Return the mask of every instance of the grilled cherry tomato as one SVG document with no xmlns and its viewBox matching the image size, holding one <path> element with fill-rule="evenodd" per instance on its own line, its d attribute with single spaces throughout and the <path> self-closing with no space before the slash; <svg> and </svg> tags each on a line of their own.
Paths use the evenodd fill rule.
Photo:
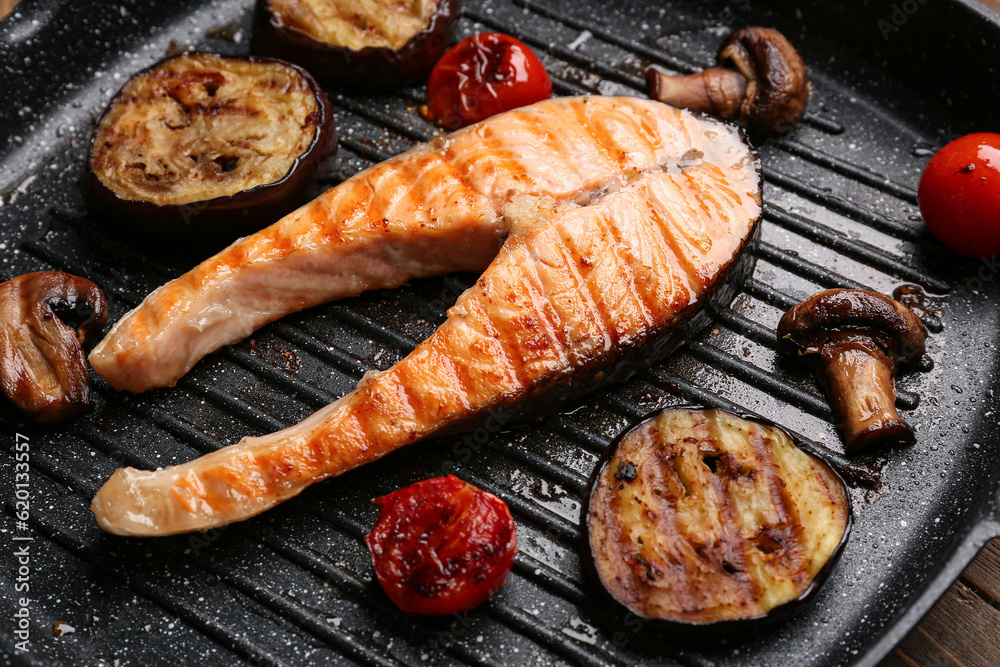
<svg viewBox="0 0 1000 667">
<path fill-rule="evenodd" d="M 920 180 L 918 196 L 921 213 L 928 228 L 939 240 L 954 251 L 970 257 L 986 257 L 1000 255 L 1000 133 L 977 133 L 967 135 L 949 143 L 931 159 Z"/>
<path fill-rule="evenodd" d="M 427 88 L 428 115 L 431 121 L 455 129 L 477 122 L 498 113 L 546 99 L 552 96 L 551 81 L 543 65 L 534 53 L 520 41 L 504 33 L 482 33 L 464 39 L 446 53 L 437 63 L 431 73 Z"/>
<path fill-rule="evenodd" d="M 510 511 L 502 500 L 451 475 L 416 483 L 373 501 L 381 506 L 380 516 L 373 530 L 365 537 L 379 582 L 393 603 L 405 612 L 427 615 L 446 615 L 469 609 L 485 601 L 503 586 L 510 571 L 517 551 L 515 527 Z"/>
</svg>

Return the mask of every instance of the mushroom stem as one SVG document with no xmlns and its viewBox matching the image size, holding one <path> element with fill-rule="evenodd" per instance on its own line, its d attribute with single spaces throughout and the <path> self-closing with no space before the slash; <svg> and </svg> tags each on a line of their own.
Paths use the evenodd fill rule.
<svg viewBox="0 0 1000 667">
<path fill-rule="evenodd" d="M 780 320 L 777 331 L 779 338 L 790 350 L 819 359 L 818 378 L 833 406 L 847 451 L 852 452 L 879 442 L 911 444 L 915 441 L 915 433 L 896 411 L 894 380 L 896 360 L 916 361 L 925 353 L 925 336 L 923 326 L 915 314 L 902 304 L 884 295 L 863 290 L 833 289 L 817 293 L 787 311 Z"/>
<path fill-rule="evenodd" d="M 914 431 L 900 416 L 895 408 L 896 396 L 894 385 L 894 363 L 869 336 L 845 333 L 832 336 L 821 351 L 818 377 L 835 411 L 847 452 L 857 451 L 877 442 L 915 443 Z"/>
<path fill-rule="evenodd" d="M 717 66 L 692 75 L 672 76 L 654 65 L 647 69 L 646 76 L 652 98 L 671 105 L 710 114 L 740 124 L 756 135 L 763 137 L 780 135 L 792 131 L 804 115 L 809 95 L 809 82 L 805 64 L 793 45 L 777 30 L 752 26 L 735 30 L 725 37 L 717 54 Z"/>
<path fill-rule="evenodd" d="M 746 96 L 747 78 L 734 68 L 714 67 L 697 73 L 686 75 L 671 75 L 661 68 L 654 66 L 647 68 L 646 77 L 652 98 L 670 105 L 704 113 L 727 120 L 735 120 L 739 118 L 741 105 Z"/>
</svg>

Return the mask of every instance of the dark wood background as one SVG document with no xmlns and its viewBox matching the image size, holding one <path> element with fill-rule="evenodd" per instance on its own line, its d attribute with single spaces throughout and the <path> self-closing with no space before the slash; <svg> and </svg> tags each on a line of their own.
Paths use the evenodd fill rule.
<svg viewBox="0 0 1000 667">
<path fill-rule="evenodd" d="M 879 667 L 939 667 L 952 666 L 975 667 L 1000 667 L 1000 540 L 992 540 L 921 622 L 882 663 Z"/>
<path fill-rule="evenodd" d="M 1000 540 L 994 540 L 989 544 L 921 622 L 882 663 L 879 667 L 1000 667 Z M 0 19 L 9 13 L 19 0 L 0 0 Z M 1000 0 L 980 0 L 987 6 L 1000 14 Z"/>
</svg>

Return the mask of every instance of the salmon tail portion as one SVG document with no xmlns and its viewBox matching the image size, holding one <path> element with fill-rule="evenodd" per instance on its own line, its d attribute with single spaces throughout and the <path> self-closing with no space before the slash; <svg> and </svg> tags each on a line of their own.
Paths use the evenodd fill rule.
<svg viewBox="0 0 1000 667">
<path fill-rule="evenodd" d="M 238 444 L 204 456 L 187 464 L 174 466 L 158 471 L 147 471 L 128 468 L 117 469 L 94 497 L 91 508 L 103 529 L 122 535 L 163 535 L 195 531 L 223 525 L 258 514 L 299 493 L 312 480 L 322 479 L 328 439 L 307 438 L 304 424 L 261 438 L 245 438 Z M 339 401 L 311 416 L 312 422 L 321 419 L 328 429 L 335 430 Z M 335 448 L 346 454 L 350 451 L 355 458 L 360 454 L 345 441 Z"/>
<path fill-rule="evenodd" d="M 731 285 L 752 269 L 753 255 L 747 251 L 756 235 L 760 212 L 760 179 L 755 158 L 733 128 L 699 119 L 709 125 L 720 148 L 710 161 L 708 153 L 624 174 L 610 182 L 584 205 L 547 196 L 520 195 L 502 207 L 503 224 L 512 232 L 480 279 L 449 311 L 446 321 L 410 354 L 385 372 L 368 374 L 354 391 L 297 425 L 267 436 L 249 438 L 189 463 L 154 472 L 119 470 L 98 492 L 91 506 L 100 525 L 110 532 L 132 535 L 160 535 L 210 528 L 251 517 L 295 495 L 314 482 L 344 473 L 418 440 L 467 428 L 499 410 L 516 414 L 543 412 L 596 386 L 627 376 L 635 368 L 676 347 L 705 316 L 704 305 L 731 296 Z"/>
</svg>

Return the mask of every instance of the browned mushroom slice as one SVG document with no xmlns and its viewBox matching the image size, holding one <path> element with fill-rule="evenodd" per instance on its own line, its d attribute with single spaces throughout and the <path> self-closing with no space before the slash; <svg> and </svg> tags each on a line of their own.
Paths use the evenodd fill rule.
<svg viewBox="0 0 1000 667">
<path fill-rule="evenodd" d="M 70 418 L 83 413 L 91 407 L 89 374 L 81 344 L 87 337 L 99 331 L 107 316 L 106 303 L 102 292 L 95 284 L 85 279 L 59 272 L 40 272 L 22 275 L 0 285 L 0 385 L 9 399 L 38 422 L 52 422 Z M 60 312 L 83 320 L 76 331 L 64 324 L 59 317 Z"/>
<path fill-rule="evenodd" d="M 585 546 L 589 567 L 614 600 L 663 629 L 685 631 L 745 628 L 791 615 L 820 588 L 845 543 L 851 520 L 850 498 L 843 480 L 827 464 L 797 448 L 791 436 L 779 427 L 719 410 L 688 407 L 665 410 L 623 434 L 611 447 L 591 479 L 584 505 Z"/>
<path fill-rule="evenodd" d="M 719 66 L 685 76 L 674 76 L 655 66 L 649 68 L 646 75 L 651 97 L 665 103 L 702 112 L 739 123 L 760 136 L 780 135 L 792 131 L 804 114 L 808 102 L 809 84 L 805 64 L 791 43 L 777 30 L 759 27 L 746 27 L 728 34 L 718 52 Z"/>
<path fill-rule="evenodd" d="M 915 361 L 925 353 L 925 333 L 919 318 L 904 305 L 884 295 L 862 290 L 835 289 L 819 292 L 786 312 L 779 322 L 778 337 L 800 355 L 817 355 L 819 360 L 818 378 L 832 405 L 848 451 L 859 450 L 879 442 L 914 443 L 914 431 L 900 416 L 895 408 L 896 395 L 894 385 L 895 363 L 903 359 Z"/>
</svg>

